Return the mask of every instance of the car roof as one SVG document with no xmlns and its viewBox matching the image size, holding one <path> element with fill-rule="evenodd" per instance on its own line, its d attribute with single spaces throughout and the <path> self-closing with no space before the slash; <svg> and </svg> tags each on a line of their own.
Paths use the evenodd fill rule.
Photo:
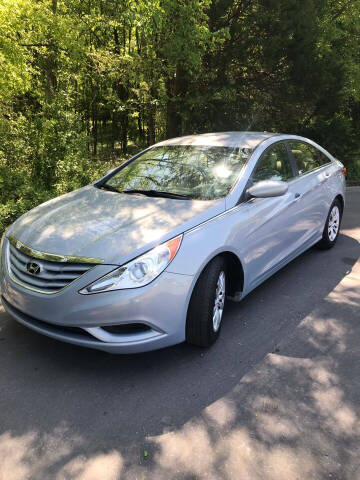
<svg viewBox="0 0 360 480">
<path fill-rule="evenodd" d="M 186 136 L 169 139 L 158 143 L 154 146 L 175 145 L 184 145 L 207 146 L 219 146 L 230 147 L 255 148 L 258 144 L 267 139 L 278 134 L 279 133 L 263 132 L 251 132 L 245 131 L 233 132 L 218 132 Z"/>
</svg>

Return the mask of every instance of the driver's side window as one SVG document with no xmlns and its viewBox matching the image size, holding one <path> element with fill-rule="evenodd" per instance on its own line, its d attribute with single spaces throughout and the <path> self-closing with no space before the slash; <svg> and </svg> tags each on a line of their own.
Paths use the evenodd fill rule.
<svg viewBox="0 0 360 480">
<path fill-rule="evenodd" d="M 254 184 L 260 181 L 267 180 L 275 180 L 286 181 L 293 177 L 293 173 L 290 165 L 286 148 L 283 143 L 278 143 L 268 149 L 267 149 L 259 160 L 252 177 L 252 183 Z"/>
</svg>

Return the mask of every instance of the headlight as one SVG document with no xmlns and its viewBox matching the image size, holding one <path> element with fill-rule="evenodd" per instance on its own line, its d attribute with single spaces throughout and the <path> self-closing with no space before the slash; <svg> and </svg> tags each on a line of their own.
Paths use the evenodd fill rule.
<svg viewBox="0 0 360 480">
<path fill-rule="evenodd" d="M 141 287 L 146 285 L 160 275 L 169 264 L 175 256 L 181 244 L 182 235 L 158 246 L 146 253 L 124 265 L 118 268 L 82 289 L 78 293 L 85 294 L 89 294 L 109 291 L 123 289 L 129 289 Z"/>
</svg>

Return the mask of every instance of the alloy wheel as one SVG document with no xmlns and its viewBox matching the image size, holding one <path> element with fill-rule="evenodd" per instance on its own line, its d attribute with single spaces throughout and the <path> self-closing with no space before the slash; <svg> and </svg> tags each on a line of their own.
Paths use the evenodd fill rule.
<svg viewBox="0 0 360 480">
<path fill-rule="evenodd" d="M 338 233 L 340 221 L 340 213 L 339 209 L 337 205 L 334 205 L 332 209 L 329 217 L 328 226 L 328 233 L 329 239 L 332 243 L 334 241 Z"/>
<path fill-rule="evenodd" d="M 213 328 L 214 332 L 218 332 L 221 322 L 224 308 L 225 300 L 225 289 L 226 287 L 225 272 L 221 271 L 218 278 L 215 296 L 213 311 Z"/>
</svg>

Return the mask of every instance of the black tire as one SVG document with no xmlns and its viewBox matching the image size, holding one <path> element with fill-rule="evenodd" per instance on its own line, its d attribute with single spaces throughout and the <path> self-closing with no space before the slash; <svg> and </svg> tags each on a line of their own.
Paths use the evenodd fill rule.
<svg viewBox="0 0 360 480">
<path fill-rule="evenodd" d="M 333 247 L 337 241 L 340 229 L 342 214 L 342 207 L 341 203 L 339 199 L 335 199 L 330 208 L 325 225 L 322 238 L 318 244 L 319 249 L 329 249 Z M 329 226 L 330 218 L 334 209 L 334 207 L 338 209 L 339 214 L 338 225 L 336 235 L 334 238 L 331 238 L 329 232 Z"/>
<path fill-rule="evenodd" d="M 220 334 L 221 326 L 221 321 L 218 329 L 215 331 L 213 323 L 213 317 L 216 293 L 218 282 L 221 272 L 225 273 L 225 290 L 227 286 L 226 261 L 221 257 L 217 257 L 209 263 L 201 274 L 196 284 L 190 300 L 187 316 L 186 329 L 186 341 L 197 346 L 207 347 L 214 343 Z M 225 298 L 225 291 L 224 292 L 224 300 Z"/>
</svg>

